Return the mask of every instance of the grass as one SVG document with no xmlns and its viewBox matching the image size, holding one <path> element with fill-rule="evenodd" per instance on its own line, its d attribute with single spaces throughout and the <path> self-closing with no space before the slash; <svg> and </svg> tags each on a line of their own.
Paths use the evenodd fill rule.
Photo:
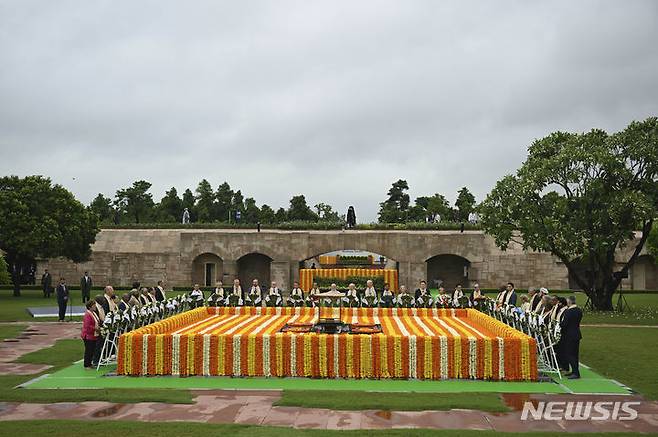
<svg viewBox="0 0 658 437">
<path fill-rule="evenodd" d="M 184 423 L 175 422 L 161 423 L 156 422 L 96 421 L 51 420 L 43 421 L 32 420 L 28 421 L 13 421 L 3 422 L 2 427 L 4 435 L 22 435 L 56 437 L 69 437 L 73 435 L 137 435 L 141 437 L 159 437 L 163 435 L 174 435 L 178 437 L 197 437 L 201 435 L 230 435 L 234 437 L 297 437 L 301 436 L 320 437 L 334 437 L 345 436 L 355 437 L 367 435 L 399 437 L 413 436 L 478 437 L 498 436 L 502 434 L 494 431 L 456 430 L 402 429 L 340 431 L 332 430 L 299 429 L 283 427 L 224 424 Z M 523 432 L 512 434 L 519 437 L 555 437 L 562 436 L 564 432 Z M 614 437 L 627 437 L 629 433 L 600 433 L 596 435 Z"/>
<path fill-rule="evenodd" d="M 39 375 L 2 375 L 0 379 L 0 401 L 25 402 L 35 403 L 44 402 L 74 402 L 98 400 L 121 403 L 153 402 L 174 403 L 192 403 L 191 393 L 187 390 L 155 389 L 94 389 L 84 390 L 62 389 L 57 390 L 41 389 L 16 389 L 15 387 L 34 378 Z M 80 359 L 82 352 L 82 342 L 78 340 L 58 340 L 54 346 L 21 356 L 17 361 L 21 363 L 49 364 L 54 366 L 47 370 L 47 374 L 60 369 Z"/>
<path fill-rule="evenodd" d="M 25 330 L 26 325 L 21 325 L 15 324 L 17 325 L 11 324 L 13 325 L 0 325 L 0 341 L 11 338 L 15 338 Z"/>
<path fill-rule="evenodd" d="M 650 399 L 658 400 L 658 378 L 656 378 L 656 360 L 658 348 L 658 329 L 648 328 L 584 327 L 581 344 L 580 359 L 599 373 L 607 377 L 612 378 L 627 385 Z"/>
<path fill-rule="evenodd" d="M 311 391 L 299 390 L 284 390 L 281 399 L 273 404 L 279 406 L 297 406 L 309 408 L 325 408 L 339 410 L 365 410 L 363 409 L 410 411 L 464 409 L 473 409 L 492 412 L 506 412 L 510 410 L 504 403 L 498 393 L 457 393 L 443 394 L 410 392 L 412 393 L 385 393 L 377 392 L 322 390 Z"/>
<path fill-rule="evenodd" d="M 49 298 L 44 298 L 41 290 L 21 290 L 21 297 L 13 297 L 13 289 L 5 288 L 0 288 L 0 322 L 13 321 L 56 321 L 58 317 L 46 318 L 33 318 L 27 311 L 27 307 L 40 307 L 44 306 L 57 307 L 57 301 L 54 295 Z M 80 290 L 71 290 L 71 298 L 74 305 L 82 305 Z M 81 317 L 74 317 L 73 320 L 81 320 Z"/>
</svg>

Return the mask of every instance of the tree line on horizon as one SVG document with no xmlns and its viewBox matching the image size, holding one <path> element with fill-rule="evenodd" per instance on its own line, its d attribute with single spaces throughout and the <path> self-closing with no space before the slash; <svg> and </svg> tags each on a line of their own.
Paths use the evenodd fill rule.
<svg viewBox="0 0 658 437">
<path fill-rule="evenodd" d="M 331 205 L 322 202 L 310 207 L 302 194 L 293 196 L 290 200 L 288 208 L 279 207 L 276 211 L 269 205 L 263 204 L 259 207 L 253 197 L 244 197 L 241 190 L 233 190 L 228 183 L 223 181 L 215 191 L 208 180 L 202 179 L 194 191 L 186 189 L 181 197 L 174 186 L 169 189 L 158 203 L 150 192 L 151 183 L 144 180 L 135 181 L 131 186 L 117 190 L 113 200 L 99 192 L 87 208 L 98 217 L 100 224 L 180 223 L 183 212 L 186 208 L 190 214 L 190 221 L 194 223 L 212 223 L 275 224 L 298 221 L 309 222 L 345 222 L 345 214 L 339 214 Z M 385 201 L 381 203 L 378 218 L 379 223 L 435 222 L 439 220 L 457 222 L 465 222 L 476 205 L 475 198 L 466 186 L 459 190 L 454 208 L 442 194 L 417 197 L 413 206 L 406 191 L 410 188 L 405 180 L 400 179 L 392 184 Z"/>
</svg>

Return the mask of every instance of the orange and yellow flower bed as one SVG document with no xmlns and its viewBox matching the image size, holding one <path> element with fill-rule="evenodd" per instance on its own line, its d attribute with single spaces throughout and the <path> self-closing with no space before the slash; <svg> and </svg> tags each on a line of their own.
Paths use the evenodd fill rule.
<svg viewBox="0 0 658 437">
<path fill-rule="evenodd" d="M 319 317 L 338 317 L 338 308 L 297 308 L 224 307 L 220 308 L 198 308 L 120 336 L 117 372 L 122 375 L 148 375 L 261 376 L 335 378 L 396 378 L 441 379 L 455 378 L 518 381 L 537 380 L 536 345 L 534 339 L 486 315 L 471 309 L 454 309 L 359 308 L 343 309 L 341 316 L 345 323 L 381 324 L 383 332 L 369 335 L 354 334 L 279 333 L 284 324 L 314 322 Z"/>
</svg>

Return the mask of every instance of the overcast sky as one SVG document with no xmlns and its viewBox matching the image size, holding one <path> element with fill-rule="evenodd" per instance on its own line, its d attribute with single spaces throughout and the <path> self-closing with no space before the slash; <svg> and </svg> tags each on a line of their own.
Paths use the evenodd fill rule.
<svg viewBox="0 0 658 437">
<path fill-rule="evenodd" d="M 453 201 L 458 188 L 468 186 L 480 202 L 499 178 L 519 167 L 532 140 L 557 130 L 584 131 L 596 126 L 614 132 L 632 121 L 658 114 L 658 1 L 563 2 L 497 1 L 280 1 L 59 1 L 0 0 L 0 175 L 44 174 L 70 189 L 86 204 L 99 192 L 112 197 L 116 190 L 142 178 L 150 181 L 156 202 L 170 186 L 193 189 L 205 177 L 215 188 L 224 181 L 260 203 L 286 207 L 292 195 L 305 194 L 310 205 L 326 201 L 342 213 L 353 203 L 360 221 L 373 221 L 391 183 L 401 178 L 409 181 L 411 198 L 438 192 Z"/>
</svg>

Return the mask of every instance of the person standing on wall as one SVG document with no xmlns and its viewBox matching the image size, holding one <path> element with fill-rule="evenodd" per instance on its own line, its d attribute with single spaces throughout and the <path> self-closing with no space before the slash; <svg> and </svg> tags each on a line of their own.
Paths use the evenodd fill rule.
<svg viewBox="0 0 658 437">
<path fill-rule="evenodd" d="M 80 280 L 80 287 L 82 295 L 82 302 L 84 303 L 90 300 L 90 292 L 92 288 L 93 284 L 92 283 L 92 279 L 89 275 L 86 270 Z"/>
</svg>

